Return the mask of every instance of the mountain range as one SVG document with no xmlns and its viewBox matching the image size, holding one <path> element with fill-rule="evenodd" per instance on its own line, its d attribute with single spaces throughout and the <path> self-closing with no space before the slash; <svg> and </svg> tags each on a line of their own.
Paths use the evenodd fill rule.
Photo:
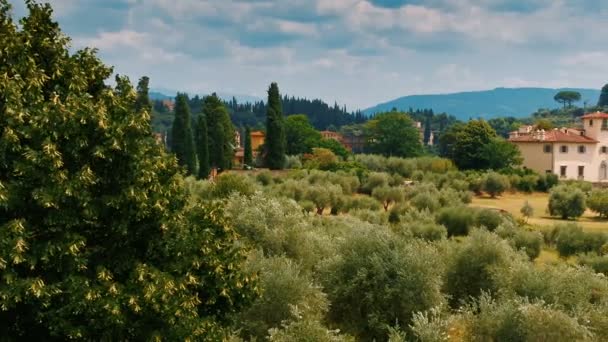
<svg viewBox="0 0 608 342">
<path fill-rule="evenodd" d="M 519 118 L 528 116 L 540 108 L 555 108 L 561 105 L 553 100 L 553 96 L 560 91 L 567 90 L 581 92 L 582 99 L 577 105 L 582 106 L 585 101 L 587 106 L 596 106 L 600 93 L 600 89 L 564 88 L 557 89 L 547 88 L 497 88 L 492 90 L 463 92 L 447 94 L 425 95 L 415 95 L 407 96 L 386 102 L 364 110 L 365 115 L 372 115 L 380 112 L 389 111 L 394 108 L 405 111 L 409 109 L 431 109 L 436 113 L 444 112 L 454 116 L 461 120 L 481 118 L 488 119 L 496 117 L 510 116 Z"/>
</svg>

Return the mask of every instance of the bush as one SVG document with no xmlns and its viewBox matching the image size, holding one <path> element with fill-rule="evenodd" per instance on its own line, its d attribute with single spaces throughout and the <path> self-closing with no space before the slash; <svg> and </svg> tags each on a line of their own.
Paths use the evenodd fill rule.
<svg viewBox="0 0 608 342">
<path fill-rule="evenodd" d="M 295 155 L 289 156 L 290 155 L 286 156 L 285 165 L 285 169 L 300 169 L 302 168 L 302 164 L 300 156 Z"/>
<path fill-rule="evenodd" d="M 346 206 L 348 211 L 356 209 L 362 209 L 375 211 L 380 209 L 381 205 L 378 201 L 371 197 L 362 195 L 363 196 L 359 196 L 351 197 Z"/>
<path fill-rule="evenodd" d="M 480 227 L 484 227 L 490 231 L 494 231 L 497 227 L 503 223 L 503 215 L 496 210 L 488 209 L 482 209 L 477 212 L 476 219 L 476 225 Z"/>
<path fill-rule="evenodd" d="M 409 229 L 414 237 L 428 241 L 437 241 L 445 239 L 447 236 L 447 230 L 444 226 L 433 223 L 421 223 L 417 224 L 415 223 L 409 225 Z"/>
<path fill-rule="evenodd" d="M 393 203 L 397 203 L 402 202 L 404 198 L 403 191 L 401 188 L 396 187 L 384 186 L 380 186 L 382 187 L 377 187 L 373 189 L 372 193 L 372 197 L 379 201 L 382 204 L 385 211 L 388 211 L 389 206 Z"/>
<path fill-rule="evenodd" d="M 534 212 L 534 209 L 527 200 L 524 203 L 524 204 L 520 210 L 520 212 L 522 215 L 526 220 L 533 216 Z"/>
<path fill-rule="evenodd" d="M 483 186 L 483 190 L 485 191 L 493 198 L 501 194 L 508 189 L 510 185 L 507 177 L 494 172 L 489 172 L 485 178 Z"/>
<path fill-rule="evenodd" d="M 267 171 L 262 171 L 256 175 L 256 181 L 263 185 L 263 186 L 267 186 L 271 184 L 273 182 L 273 178 L 271 172 Z"/>
<path fill-rule="evenodd" d="M 552 173 L 546 173 L 548 174 L 543 174 L 538 176 L 538 180 L 536 186 L 536 190 L 546 192 L 550 190 L 559 183 L 559 181 L 558 176 Z"/>
<path fill-rule="evenodd" d="M 599 253 L 602 246 L 604 244 L 608 241 L 608 236 L 605 234 L 596 232 L 590 233 L 584 232 L 581 227 L 574 224 L 556 225 L 552 234 L 555 244 L 560 256 L 566 257 L 581 253 L 594 252 Z"/>
<path fill-rule="evenodd" d="M 255 192 L 256 188 L 255 184 L 247 177 L 237 174 L 228 172 L 220 174 L 216 179 L 214 185 L 212 188 L 212 196 L 215 198 L 226 198 L 235 193 L 245 196 L 250 196 Z"/>
<path fill-rule="evenodd" d="M 575 218 L 582 216 L 586 208 L 585 194 L 579 188 L 571 186 L 559 185 L 561 186 L 554 187 L 550 192 L 548 208 L 550 215 L 555 216 L 560 216 L 562 219 Z"/>
<path fill-rule="evenodd" d="M 435 212 L 441 206 L 437 197 L 429 192 L 421 192 L 416 195 L 410 200 L 410 204 L 417 209 L 421 211 L 423 210 L 427 210 L 431 212 Z"/>
<path fill-rule="evenodd" d="M 442 268 L 436 251 L 422 242 L 405 242 L 384 230 L 371 230 L 348 236 L 339 249 L 340 257 L 332 261 L 323 272 L 322 280 L 331 303 L 329 317 L 341 330 L 353 335 L 362 340 L 386 340 L 388 328 L 396 323 L 408 325 L 414 313 L 426 310 L 441 304 L 444 300 L 440 290 Z"/>
<path fill-rule="evenodd" d="M 448 207 L 448 208 L 441 209 L 436 217 L 436 222 L 446 227 L 447 228 L 448 236 L 463 236 L 468 234 L 470 229 L 473 225 L 475 220 L 475 215 L 473 211 L 466 207 Z"/>
<path fill-rule="evenodd" d="M 535 174 L 531 174 L 529 175 L 525 175 L 520 178 L 519 183 L 516 188 L 521 191 L 530 193 L 537 189 L 537 185 L 539 181 L 539 176 Z"/>
<path fill-rule="evenodd" d="M 284 324 L 282 328 L 274 328 L 269 331 L 268 342 L 307 342 L 311 341 L 328 342 L 349 342 L 354 340 L 348 336 L 340 335 L 338 330 L 329 330 L 320 323 L 319 320 L 309 319 L 303 318 L 287 324 Z M 294 315 L 298 314 L 297 309 Z"/>
<path fill-rule="evenodd" d="M 362 185 L 361 189 L 362 193 L 371 194 L 374 189 L 378 187 L 389 186 L 390 176 L 385 173 L 381 173 L 373 172 L 375 173 L 370 173 L 365 181 Z"/>
<path fill-rule="evenodd" d="M 538 232 L 518 230 L 515 234 L 511 239 L 512 245 L 515 249 L 524 251 L 528 257 L 532 260 L 536 259 L 540 254 L 543 243 L 543 239 L 542 235 Z"/>
<path fill-rule="evenodd" d="M 589 267 L 597 273 L 601 273 L 608 276 L 608 256 L 604 256 L 589 254 L 591 255 L 586 255 L 580 256 L 578 260 L 579 264 Z"/>
<path fill-rule="evenodd" d="M 608 217 L 608 189 L 599 189 L 597 190 L 593 190 L 590 194 L 587 200 L 587 204 L 589 209 L 599 214 L 599 216 L 604 218 Z"/>
</svg>

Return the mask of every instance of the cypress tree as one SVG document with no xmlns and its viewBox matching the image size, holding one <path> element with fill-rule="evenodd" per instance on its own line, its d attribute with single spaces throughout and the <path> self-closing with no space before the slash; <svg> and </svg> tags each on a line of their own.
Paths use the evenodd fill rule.
<svg viewBox="0 0 608 342">
<path fill-rule="evenodd" d="M 608 84 L 606 84 L 602 89 L 598 103 L 598 107 L 608 107 Z"/>
<path fill-rule="evenodd" d="M 432 115 L 427 113 L 426 118 L 424 125 L 424 132 L 423 139 L 424 145 L 428 145 L 430 141 L 431 133 Z"/>
<path fill-rule="evenodd" d="M 137 87 L 137 96 L 135 104 L 135 111 L 138 112 L 145 110 L 150 116 L 152 112 L 152 103 L 149 97 L 149 77 L 143 76 L 139 81 Z"/>
<path fill-rule="evenodd" d="M 267 129 L 265 142 L 266 148 L 265 165 L 271 169 L 280 169 L 284 168 L 285 161 L 286 139 L 280 94 L 277 83 L 273 82 L 270 86 L 268 93 L 267 114 L 266 129 Z"/>
<path fill-rule="evenodd" d="M 244 164 L 250 166 L 253 164 L 253 155 L 252 151 L 251 134 L 251 130 L 249 126 L 247 126 L 245 130 L 244 145 Z"/>
<path fill-rule="evenodd" d="M 235 139 L 234 141 L 235 132 L 227 109 L 222 101 L 221 101 L 215 93 L 210 96 L 205 97 L 203 105 L 203 113 L 207 120 L 208 137 L 209 161 L 211 167 L 215 167 L 221 170 L 231 169 L 232 165 L 232 159 L 234 155 Z"/>
<path fill-rule="evenodd" d="M 210 172 L 209 160 L 208 139 L 208 135 L 207 124 L 206 119 L 204 115 L 200 115 L 198 118 L 196 130 L 196 147 L 198 160 L 199 164 L 198 175 L 199 179 L 206 179 Z"/>
<path fill-rule="evenodd" d="M 175 111 L 175 116 L 172 129 L 171 151 L 176 155 L 179 165 L 184 166 L 186 169 L 188 174 L 194 174 L 196 170 L 196 160 L 192 130 L 191 125 L 191 119 L 190 110 L 188 104 L 188 99 L 186 94 L 178 93 L 176 98 Z"/>
</svg>

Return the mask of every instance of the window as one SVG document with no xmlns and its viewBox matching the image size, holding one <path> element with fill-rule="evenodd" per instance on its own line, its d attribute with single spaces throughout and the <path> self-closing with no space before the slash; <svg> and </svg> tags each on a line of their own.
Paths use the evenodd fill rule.
<svg viewBox="0 0 608 342">
<path fill-rule="evenodd" d="M 546 170 L 545 173 L 547 174 L 551 174 L 552 172 L 552 170 Z"/>
<path fill-rule="evenodd" d="M 578 177 L 579 179 L 583 179 L 584 177 L 584 166 L 578 166 Z"/>
<path fill-rule="evenodd" d="M 589 122 L 589 126 L 593 126 L 593 120 L 590 120 Z"/>
<path fill-rule="evenodd" d="M 567 166 L 560 166 L 560 177 L 566 177 Z"/>
<path fill-rule="evenodd" d="M 579 145 L 578 148 L 578 152 L 582 154 L 582 153 L 586 153 L 586 146 L 582 145 Z"/>
<path fill-rule="evenodd" d="M 552 145 L 548 144 L 546 145 L 544 145 L 544 152 L 547 153 L 551 153 L 552 151 Z"/>
<path fill-rule="evenodd" d="M 568 153 L 568 146 L 564 145 L 563 144 L 560 148 L 561 153 Z"/>
<path fill-rule="evenodd" d="M 602 146 L 601 149 L 601 153 L 608 153 L 608 147 L 606 146 Z"/>
<path fill-rule="evenodd" d="M 608 130 L 608 119 L 603 119 L 602 122 L 602 128 L 600 129 L 604 130 Z"/>
</svg>

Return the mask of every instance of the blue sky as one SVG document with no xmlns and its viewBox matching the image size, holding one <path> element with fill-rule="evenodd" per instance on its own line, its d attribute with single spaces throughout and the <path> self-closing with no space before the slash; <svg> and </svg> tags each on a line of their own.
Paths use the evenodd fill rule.
<svg viewBox="0 0 608 342">
<path fill-rule="evenodd" d="M 148 75 L 154 88 L 176 89 L 195 93 L 224 92 L 264 97 L 270 81 L 277 81 L 282 92 L 345 104 L 350 108 L 364 108 L 404 95 L 487 89 L 504 86 L 579 87 L 599 88 L 608 81 L 608 1 L 597 0 L 259 0 L 50 0 L 57 19 L 66 33 L 72 37 L 74 48 L 88 46 L 97 47 L 103 60 L 114 67 L 116 72 L 129 75 L 134 81 L 142 75 Z M 16 16 L 24 14 L 22 0 L 8 0 L 14 4 Z"/>
</svg>

